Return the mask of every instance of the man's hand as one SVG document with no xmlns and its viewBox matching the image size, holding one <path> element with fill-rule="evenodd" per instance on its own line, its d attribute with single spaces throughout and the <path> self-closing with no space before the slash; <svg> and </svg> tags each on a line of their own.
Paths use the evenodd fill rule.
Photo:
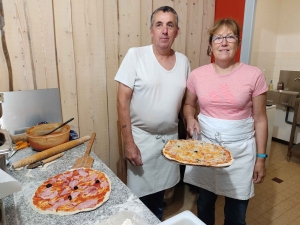
<svg viewBox="0 0 300 225">
<path fill-rule="evenodd" d="M 136 145 L 136 144 L 132 143 L 134 144 L 126 144 L 125 147 L 125 158 L 134 166 L 141 166 L 143 165 L 141 157 L 140 151 Z"/>
</svg>

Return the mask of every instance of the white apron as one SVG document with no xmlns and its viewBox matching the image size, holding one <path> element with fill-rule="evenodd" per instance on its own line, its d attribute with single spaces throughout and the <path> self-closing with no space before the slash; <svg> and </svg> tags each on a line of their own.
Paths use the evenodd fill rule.
<svg viewBox="0 0 300 225">
<path fill-rule="evenodd" d="M 178 139 L 178 130 L 177 128 L 173 131 L 167 134 L 161 135 L 151 134 L 140 129 L 132 125 L 132 133 L 136 144 L 140 150 L 142 158 L 143 166 L 132 166 L 127 160 L 127 185 L 132 192 L 139 197 L 151 194 L 170 188 L 174 186 L 179 182 L 180 176 L 179 165 L 166 159 L 162 154 L 162 150 L 167 141 L 173 139 Z"/>
<path fill-rule="evenodd" d="M 203 141 L 222 145 L 230 151 L 234 159 L 234 162 L 231 166 L 222 168 L 203 167 L 197 166 L 187 166 L 185 171 L 184 182 L 206 189 L 218 195 L 221 195 L 236 199 L 246 200 L 254 196 L 253 173 L 256 157 L 256 144 L 254 134 L 254 120 L 251 118 L 240 120 L 230 120 L 218 119 L 199 114 L 198 119 L 200 124 L 201 134 L 201 140 Z"/>
</svg>

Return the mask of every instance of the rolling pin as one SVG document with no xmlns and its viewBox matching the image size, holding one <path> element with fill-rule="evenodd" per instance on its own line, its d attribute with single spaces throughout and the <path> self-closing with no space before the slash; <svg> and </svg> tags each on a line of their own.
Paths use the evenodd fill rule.
<svg viewBox="0 0 300 225">
<path fill-rule="evenodd" d="M 40 152 L 33 155 L 20 160 L 12 164 L 12 168 L 16 169 L 30 164 L 44 159 L 60 153 L 65 151 L 76 146 L 85 142 L 89 140 L 90 138 L 90 136 L 84 136 L 84 137 L 74 140 L 67 142 Z"/>
</svg>

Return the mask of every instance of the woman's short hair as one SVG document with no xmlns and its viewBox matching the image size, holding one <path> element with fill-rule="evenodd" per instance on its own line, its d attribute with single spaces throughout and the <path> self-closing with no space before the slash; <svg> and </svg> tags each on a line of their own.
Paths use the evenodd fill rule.
<svg viewBox="0 0 300 225">
<path fill-rule="evenodd" d="M 221 19 L 215 22 L 214 26 L 208 31 L 209 35 L 209 43 L 207 51 L 207 55 L 210 56 L 211 56 L 211 51 L 212 39 L 214 35 L 217 30 L 224 26 L 227 27 L 232 30 L 233 33 L 238 36 L 238 44 L 240 44 L 240 31 L 241 29 L 238 23 L 233 19 L 229 18 L 224 18 L 226 19 Z"/>
<path fill-rule="evenodd" d="M 223 26 L 227 27 L 232 30 L 233 33 L 239 37 L 240 37 L 240 28 L 237 22 L 234 20 L 230 18 L 224 18 L 226 19 L 221 19 L 215 22 L 214 26 L 208 31 L 209 33 L 209 44 L 212 44 L 212 38 L 216 31 L 222 27 Z"/>
</svg>

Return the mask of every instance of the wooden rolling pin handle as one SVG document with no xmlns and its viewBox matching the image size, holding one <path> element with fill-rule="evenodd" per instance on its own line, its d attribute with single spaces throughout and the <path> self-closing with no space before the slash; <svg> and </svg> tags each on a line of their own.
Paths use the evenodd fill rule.
<svg viewBox="0 0 300 225">
<path fill-rule="evenodd" d="M 90 138 L 90 136 L 84 136 L 84 137 L 74 140 L 70 141 L 54 147 L 48 149 L 41 152 L 37 153 L 33 155 L 20 160 L 12 164 L 12 168 L 16 169 L 30 164 L 47 158 L 65 151 L 83 143 L 89 140 Z"/>
<path fill-rule="evenodd" d="M 42 162 L 45 164 L 54 160 L 62 156 L 63 156 L 64 153 L 63 152 L 58 154 L 57 154 L 48 158 L 43 160 Z"/>
</svg>

